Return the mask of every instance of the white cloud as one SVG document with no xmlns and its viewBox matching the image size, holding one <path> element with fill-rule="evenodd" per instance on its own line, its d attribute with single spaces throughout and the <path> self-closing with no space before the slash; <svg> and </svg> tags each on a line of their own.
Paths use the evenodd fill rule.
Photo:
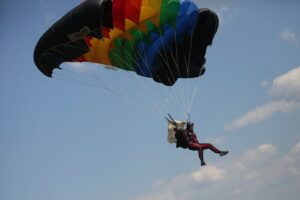
<svg viewBox="0 0 300 200">
<path fill-rule="evenodd" d="M 257 148 L 258 152 L 262 153 L 271 154 L 275 153 L 275 149 L 273 145 L 269 144 L 265 144 L 261 145 Z"/>
<path fill-rule="evenodd" d="M 242 157 L 237 160 L 233 168 L 238 171 L 245 171 L 252 167 L 257 165 L 262 162 L 265 162 L 273 158 L 273 157 L 276 152 L 276 148 L 271 144 L 263 144 L 253 149 L 249 150 L 245 152 Z M 252 177 L 257 173 L 252 172 L 252 173 L 247 174 L 246 178 Z"/>
<path fill-rule="evenodd" d="M 200 8 L 208 8 L 212 10 L 218 14 L 219 20 L 221 24 L 232 18 L 235 12 L 232 5 L 234 1 L 234 0 L 195 0 L 195 1 Z"/>
<path fill-rule="evenodd" d="M 139 200 L 159 200 L 163 199 L 174 200 L 194 200 L 198 199 L 202 196 L 208 199 L 215 200 L 220 199 L 220 194 L 223 199 L 240 199 L 244 200 L 257 199 L 274 199 L 280 189 L 288 200 L 290 196 L 299 195 L 299 191 L 293 184 L 300 184 L 300 142 L 295 145 L 284 155 L 276 154 L 276 147 L 271 144 L 263 144 L 258 146 L 243 153 L 237 157 L 232 159 L 227 165 L 223 163 L 222 167 L 208 165 L 198 170 L 175 177 L 172 179 L 163 181 L 159 188 L 157 187 L 145 194 L 134 199 Z M 279 196 L 277 199 L 281 199 Z"/>
<path fill-rule="evenodd" d="M 291 70 L 285 74 L 279 76 L 273 80 L 272 89 L 271 87 L 270 93 L 273 97 L 280 98 L 291 99 L 295 99 L 300 100 L 300 66 L 296 68 Z"/>
<path fill-rule="evenodd" d="M 294 111 L 300 108 L 300 66 L 291 70 L 284 74 L 277 77 L 273 80 L 271 90 L 270 88 L 269 94 L 275 99 L 272 101 L 256 107 L 235 120 L 229 124 L 225 125 L 225 129 L 228 131 L 232 131 L 234 130 L 248 125 L 257 123 L 265 120 L 277 113 L 285 113 Z"/>
<path fill-rule="evenodd" d="M 298 36 L 293 32 L 287 29 L 283 31 L 280 35 L 282 39 L 290 42 L 297 43 L 298 43 Z"/>
<path fill-rule="evenodd" d="M 291 151 L 291 153 L 296 154 L 300 154 L 300 142 L 294 146 Z"/>
<path fill-rule="evenodd" d="M 247 125 L 257 123 L 267 119 L 276 113 L 279 113 L 290 112 L 300 108 L 300 102 L 295 101 L 291 101 L 282 100 L 278 101 L 275 101 L 259 106 L 248 112 L 231 123 L 225 126 L 226 131 L 232 131 L 239 128 L 243 127 Z"/>
<path fill-rule="evenodd" d="M 232 13 L 230 12 L 232 12 L 230 8 L 227 6 L 223 6 L 219 8 L 216 10 L 216 12 L 219 18 L 220 23 L 225 23 L 226 20 L 230 17 Z"/>
<path fill-rule="evenodd" d="M 285 158 L 285 162 L 289 163 L 290 165 L 293 164 L 298 164 L 296 165 L 300 166 L 300 142 L 298 143 L 291 149 L 289 153 Z M 291 169 L 293 172 L 298 171 L 294 169 Z"/>
<path fill-rule="evenodd" d="M 225 176 L 225 174 L 224 170 L 220 169 L 214 166 L 206 166 L 208 167 L 201 168 L 201 169 L 197 171 L 192 173 L 191 175 L 191 179 L 198 183 L 207 181 L 210 182 L 223 180 Z"/>
</svg>

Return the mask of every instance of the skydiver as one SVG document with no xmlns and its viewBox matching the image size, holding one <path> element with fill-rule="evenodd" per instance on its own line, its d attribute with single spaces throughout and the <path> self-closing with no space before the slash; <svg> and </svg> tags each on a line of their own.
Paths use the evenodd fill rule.
<svg viewBox="0 0 300 200">
<path fill-rule="evenodd" d="M 187 148 L 190 150 L 194 151 L 198 151 L 199 158 L 201 162 L 201 166 L 207 165 L 206 164 L 204 160 L 203 152 L 205 149 L 209 149 L 215 153 L 219 154 L 221 156 L 227 155 L 229 151 L 221 151 L 211 144 L 209 143 L 199 143 L 198 138 L 197 140 L 197 135 L 195 134 L 193 129 L 194 125 L 192 122 L 188 122 L 186 126 L 186 129 L 179 129 L 175 124 L 175 126 L 174 130 L 176 134 L 175 135 L 177 140 L 176 144 L 176 148 L 181 147 L 185 149 Z"/>
</svg>

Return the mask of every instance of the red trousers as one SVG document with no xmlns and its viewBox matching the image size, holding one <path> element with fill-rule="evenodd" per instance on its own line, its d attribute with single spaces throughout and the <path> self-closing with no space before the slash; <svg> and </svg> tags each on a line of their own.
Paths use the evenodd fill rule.
<svg viewBox="0 0 300 200">
<path fill-rule="evenodd" d="M 189 142 L 188 147 L 190 150 L 194 151 L 198 151 L 199 158 L 202 162 L 204 158 L 203 155 L 203 150 L 208 149 L 209 149 L 215 153 L 219 154 L 220 152 L 221 154 L 221 151 L 211 144 L 209 143 L 197 143 Z"/>
</svg>

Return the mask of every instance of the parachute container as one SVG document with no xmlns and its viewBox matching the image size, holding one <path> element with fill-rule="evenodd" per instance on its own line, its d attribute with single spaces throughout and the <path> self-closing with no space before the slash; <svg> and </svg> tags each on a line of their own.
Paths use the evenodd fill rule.
<svg viewBox="0 0 300 200">
<path fill-rule="evenodd" d="M 175 133 L 174 128 L 176 127 L 173 123 L 169 122 L 168 123 L 168 134 L 167 139 L 169 143 L 176 143 L 177 141 L 176 136 L 175 138 Z M 176 119 L 175 123 L 176 122 L 178 128 L 183 129 L 184 129 L 186 122 L 182 121 L 177 121 Z"/>
</svg>

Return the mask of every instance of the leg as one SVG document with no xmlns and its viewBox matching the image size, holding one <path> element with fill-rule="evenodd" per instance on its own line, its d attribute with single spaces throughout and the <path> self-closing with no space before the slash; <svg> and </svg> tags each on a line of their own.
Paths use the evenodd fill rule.
<svg viewBox="0 0 300 200">
<path fill-rule="evenodd" d="M 200 144 L 195 143 L 191 143 L 190 141 L 189 145 L 188 149 L 189 147 L 189 149 L 194 151 L 196 150 L 198 151 L 198 155 L 201 162 L 201 164 L 202 166 L 207 164 L 204 162 L 203 149 Z"/>
<path fill-rule="evenodd" d="M 218 155 L 223 156 L 227 154 L 229 152 L 227 151 L 221 151 L 211 144 L 207 143 L 200 143 L 199 145 L 201 146 L 203 150 L 208 149 L 209 149 L 215 153 L 220 154 Z"/>
<path fill-rule="evenodd" d="M 209 143 L 201 143 L 199 144 L 203 150 L 208 149 L 209 149 L 215 153 L 220 154 L 221 152 L 221 151 L 211 144 Z"/>
</svg>

